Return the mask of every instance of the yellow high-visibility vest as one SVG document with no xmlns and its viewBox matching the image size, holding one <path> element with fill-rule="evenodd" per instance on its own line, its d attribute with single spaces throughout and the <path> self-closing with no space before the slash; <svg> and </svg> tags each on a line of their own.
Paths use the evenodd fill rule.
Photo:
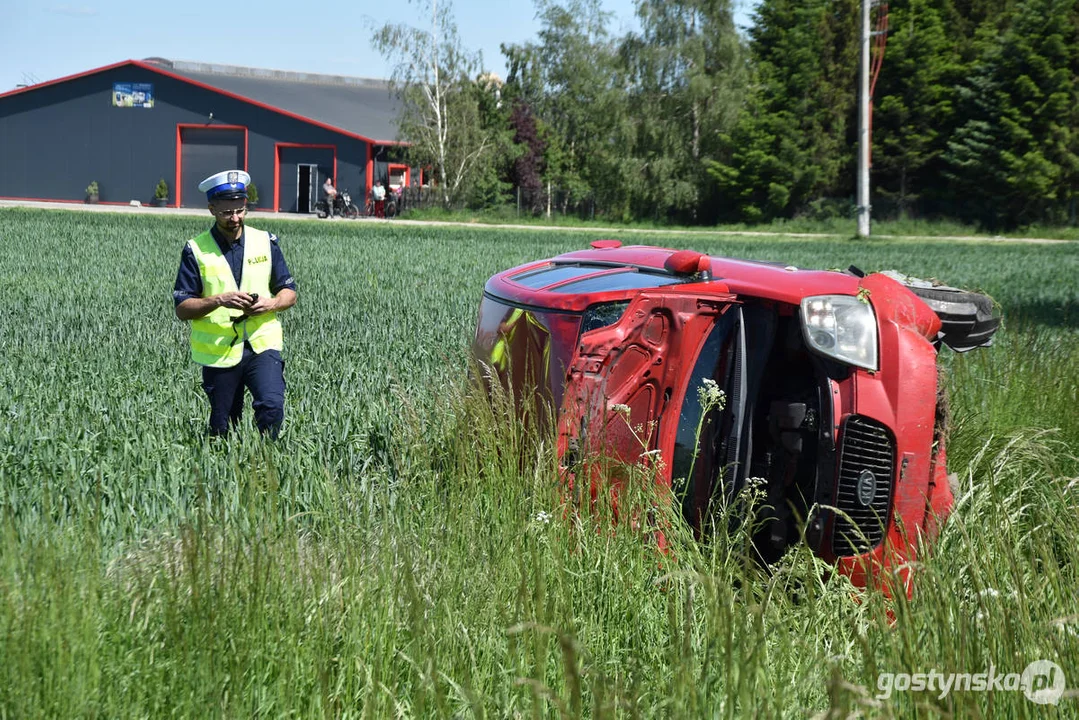
<svg viewBox="0 0 1079 720">
<path fill-rule="evenodd" d="M 192 359 L 201 365 L 213 367 L 233 367 L 242 359 L 245 338 L 257 354 L 269 349 L 282 350 L 283 336 L 280 323 L 273 312 L 245 318 L 242 311 L 219 306 L 205 316 L 191 322 L 191 347 Z M 207 230 L 188 242 L 198 263 L 203 285 L 203 298 L 238 289 L 248 293 L 256 293 L 261 297 L 270 297 L 271 255 L 271 244 L 268 232 L 246 227 L 240 288 L 237 288 L 231 268 L 211 232 Z"/>
</svg>

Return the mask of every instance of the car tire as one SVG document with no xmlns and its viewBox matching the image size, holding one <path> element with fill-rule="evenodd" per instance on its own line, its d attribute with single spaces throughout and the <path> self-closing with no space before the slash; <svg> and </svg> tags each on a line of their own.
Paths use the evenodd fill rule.
<svg viewBox="0 0 1079 720">
<path fill-rule="evenodd" d="M 943 286 L 927 288 L 914 287 L 910 289 L 924 301 L 941 319 L 942 325 L 939 339 L 954 350 L 960 353 L 991 344 L 993 336 L 1000 325 L 1000 317 L 994 313 L 994 302 L 988 295 Z"/>
<path fill-rule="evenodd" d="M 980 347 L 991 345 L 993 336 L 999 327 L 1002 318 L 995 311 L 993 299 L 985 294 L 958 289 L 903 275 L 894 271 L 883 273 L 900 282 L 926 303 L 940 318 L 942 325 L 937 340 L 961 353 Z"/>
</svg>

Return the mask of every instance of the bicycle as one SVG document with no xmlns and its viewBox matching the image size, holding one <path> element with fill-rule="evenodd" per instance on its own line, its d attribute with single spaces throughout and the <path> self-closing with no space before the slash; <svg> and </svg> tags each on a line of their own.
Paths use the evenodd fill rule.
<svg viewBox="0 0 1079 720">
<path fill-rule="evenodd" d="M 365 203 L 364 212 L 365 216 L 370 217 L 381 217 L 388 219 L 395 217 L 397 213 L 397 204 L 394 199 L 386 198 L 383 202 L 382 214 L 378 215 L 377 202 L 369 197 Z"/>
</svg>

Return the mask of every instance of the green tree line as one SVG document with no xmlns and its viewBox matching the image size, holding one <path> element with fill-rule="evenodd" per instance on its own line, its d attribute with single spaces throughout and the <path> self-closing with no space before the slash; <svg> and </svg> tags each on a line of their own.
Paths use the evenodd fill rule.
<svg viewBox="0 0 1079 720">
<path fill-rule="evenodd" d="M 696 224 L 853 216 L 856 171 L 860 0 L 761 0 L 745 34 L 735 26 L 732 0 L 637 0 L 638 30 L 616 36 L 599 0 L 536 0 L 540 30 L 533 42 L 502 46 L 509 74 L 503 83 L 475 73 L 475 60 L 439 68 L 457 111 L 439 114 L 448 141 L 476 160 L 466 176 L 441 178 L 458 190 L 444 201 L 478 207 L 523 202 L 524 210 L 586 213 L 620 221 L 651 220 Z M 997 229 L 1036 224 L 1075 224 L 1079 185 L 1079 0 L 891 0 L 886 55 L 873 97 L 872 156 L 872 210 L 875 218 L 948 218 Z M 409 148 L 414 164 L 434 165 L 432 149 L 417 141 Z M 402 117 L 402 127 L 415 131 L 431 118 Z M 459 44 L 451 20 L 438 31 Z M 415 84 L 399 83 L 399 93 L 422 92 Z"/>
</svg>

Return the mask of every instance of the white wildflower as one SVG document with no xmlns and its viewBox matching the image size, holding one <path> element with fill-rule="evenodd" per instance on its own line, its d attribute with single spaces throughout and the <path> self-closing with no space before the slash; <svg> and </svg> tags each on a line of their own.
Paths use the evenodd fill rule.
<svg viewBox="0 0 1079 720">
<path fill-rule="evenodd" d="M 714 407 L 722 409 L 725 405 L 726 396 L 723 390 L 719 387 L 717 382 L 709 377 L 702 380 L 702 385 L 698 390 L 698 395 L 701 406 L 707 411 Z"/>
</svg>

